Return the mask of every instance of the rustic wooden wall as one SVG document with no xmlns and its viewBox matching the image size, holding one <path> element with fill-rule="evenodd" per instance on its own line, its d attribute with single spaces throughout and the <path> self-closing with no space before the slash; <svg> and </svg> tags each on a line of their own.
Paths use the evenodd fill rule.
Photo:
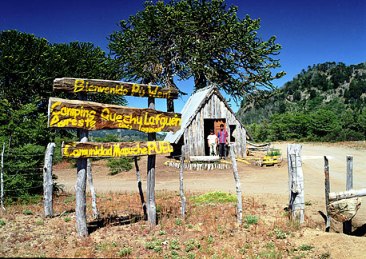
<svg viewBox="0 0 366 259">
<path fill-rule="evenodd" d="M 229 140 L 232 132 L 230 132 L 229 125 L 236 125 L 235 142 L 234 148 L 237 157 L 246 157 L 246 130 L 242 126 L 233 113 L 228 109 L 223 101 L 214 93 L 205 103 L 191 123 L 186 129 L 184 135 L 184 142 L 187 148 L 187 156 L 205 156 L 205 139 L 208 136 L 204 136 L 204 119 L 219 119 L 223 118 L 226 119 L 227 130 L 229 135 Z"/>
</svg>

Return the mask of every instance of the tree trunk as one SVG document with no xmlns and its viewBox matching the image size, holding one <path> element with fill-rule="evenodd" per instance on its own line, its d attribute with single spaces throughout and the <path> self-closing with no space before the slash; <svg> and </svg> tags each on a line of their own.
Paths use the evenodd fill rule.
<svg viewBox="0 0 366 259">
<path fill-rule="evenodd" d="M 5 143 L 3 143 L 3 146 L 1 156 L 1 160 L 0 183 L 0 187 L 1 191 L 0 196 L 1 207 L 5 212 L 4 201 L 4 184 L 3 175 L 4 169 L 4 157 L 5 147 Z"/>
</svg>

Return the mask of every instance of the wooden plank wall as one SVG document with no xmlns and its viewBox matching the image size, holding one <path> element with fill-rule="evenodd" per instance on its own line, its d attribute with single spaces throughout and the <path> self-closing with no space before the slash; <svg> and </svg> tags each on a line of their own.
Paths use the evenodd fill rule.
<svg viewBox="0 0 366 259">
<path fill-rule="evenodd" d="M 244 128 L 232 113 L 227 108 L 224 102 L 223 103 L 217 95 L 213 94 L 212 96 L 201 109 L 197 114 L 190 125 L 185 131 L 184 135 L 186 148 L 188 146 L 187 152 L 187 156 L 195 155 L 196 156 L 205 156 L 205 141 L 204 141 L 207 136 L 204 136 L 204 119 L 210 119 L 225 118 L 227 125 L 231 125 L 236 125 L 236 131 L 235 152 L 238 157 L 246 157 L 246 131 Z M 227 128 L 230 137 L 231 132 L 230 132 L 229 126 Z"/>
</svg>

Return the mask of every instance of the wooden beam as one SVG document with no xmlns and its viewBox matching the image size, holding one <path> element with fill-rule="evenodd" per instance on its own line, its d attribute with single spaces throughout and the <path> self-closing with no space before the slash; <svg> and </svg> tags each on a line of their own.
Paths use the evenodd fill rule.
<svg viewBox="0 0 366 259">
<path fill-rule="evenodd" d="M 123 106 L 104 104 L 93 102 L 74 100 L 69 100 L 51 97 L 49 100 L 48 121 L 48 126 L 52 128 L 74 128 L 90 130 L 111 129 L 129 129 L 136 130 L 148 133 L 152 133 L 168 131 L 172 131 L 174 132 L 180 129 L 181 121 L 181 115 L 177 113 L 171 113 L 158 111 L 149 108 L 145 109 L 135 108 L 131 108 Z"/>
<path fill-rule="evenodd" d="M 108 80 L 94 79 L 70 78 L 56 78 L 53 83 L 53 89 L 66 92 L 81 93 L 79 92 L 90 93 L 99 93 L 126 96 L 149 97 L 171 99 L 178 99 L 178 90 L 174 88 L 163 88 L 159 86 L 155 85 L 145 84 L 140 84 Z"/>
<path fill-rule="evenodd" d="M 94 157 L 98 158 L 117 157 L 127 157 L 148 155 L 165 154 L 169 154 L 173 152 L 173 148 L 168 141 L 148 141 L 146 142 L 108 142 L 104 143 L 96 142 L 77 142 L 63 143 L 61 150 L 62 156 L 68 158 L 87 158 Z"/>
<path fill-rule="evenodd" d="M 334 201 L 338 200 L 351 198 L 358 197 L 366 196 L 366 188 L 362 188 L 364 189 L 355 190 L 351 190 L 343 192 L 335 192 L 329 193 L 329 201 Z"/>
<path fill-rule="evenodd" d="M 201 162 L 215 162 L 220 161 L 220 157 L 218 156 L 189 156 L 189 160 L 192 162 L 198 161 Z"/>
</svg>

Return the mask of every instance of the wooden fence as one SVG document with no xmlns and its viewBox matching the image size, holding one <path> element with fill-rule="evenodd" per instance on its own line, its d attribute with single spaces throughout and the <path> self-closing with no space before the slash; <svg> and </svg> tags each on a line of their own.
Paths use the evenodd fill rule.
<svg viewBox="0 0 366 259">
<path fill-rule="evenodd" d="M 346 191 L 342 192 L 330 192 L 329 167 L 329 162 L 326 156 L 324 156 L 325 189 L 326 214 L 326 231 L 329 232 L 330 228 L 330 217 L 331 217 L 338 221 L 343 222 L 343 233 L 348 234 L 352 234 L 352 219 L 356 214 L 361 204 L 358 198 L 366 195 L 366 189 L 353 190 L 353 156 L 346 156 L 347 169 L 346 176 Z"/>
</svg>

